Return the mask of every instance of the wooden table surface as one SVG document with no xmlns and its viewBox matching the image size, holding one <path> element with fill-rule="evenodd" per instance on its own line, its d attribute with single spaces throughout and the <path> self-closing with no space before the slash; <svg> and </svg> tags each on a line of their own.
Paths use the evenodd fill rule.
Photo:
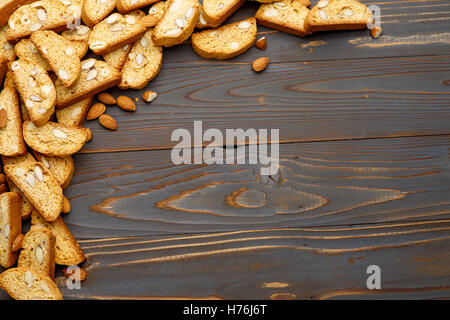
<svg viewBox="0 0 450 320">
<path fill-rule="evenodd" d="M 131 114 L 111 106 L 107 112 L 117 119 L 120 129 L 116 132 L 104 130 L 96 121 L 85 124 L 93 131 L 94 139 L 75 157 L 76 171 L 71 185 L 65 193 L 72 203 L 72 212 L 64 218 L 86 254 L 88 277 L 80 290 L 65 289 L 65 279 L 59 270 L 56 280 L 66 299 L 151 299 L 155 298 L 270 299 L 396 298 L 429 299 L 450 298 L 450 162 L 449 158 L 450 114 L 450 6 L 449 0 L 380 0 L 362 2 L 381 7 L 383 34 L 379 39 L 372 39 L 368 31 L 328 32 L 301 38 L 260 27 L 258 33 L 267 37 L 268 44 L 266 52 L 253 48 L 239 57 L 224 61 L 203 60 L 193 52 L 190 43 L 165 50 L 162 71 L 147 87 L 160 95 L 151 105 L 139 100 L 137 113 Z M 203 128 L 257 128 L 280 128 L 280 172 L 276 176 L 260 177 L 256 165 L 174 165 L 171 161 L 171 132 L 178 128 L 192 129 L 194 120 L 203 120 Z M 370 291 L 366 287 L 367 267 L 373 264 L 381 267 L 381 290 Z M 271 58 L 268 69 L 259 75 L 251 71 L 250 63 L 261 55 Z M 248 2 L 231 20 L 253 16 L 258 6 Z M 140 97 L 143 91 L 128 91 L 127 96 Z M 110 90 L 115 96 L 122 93 L 118 90 Z"/>
</svg>

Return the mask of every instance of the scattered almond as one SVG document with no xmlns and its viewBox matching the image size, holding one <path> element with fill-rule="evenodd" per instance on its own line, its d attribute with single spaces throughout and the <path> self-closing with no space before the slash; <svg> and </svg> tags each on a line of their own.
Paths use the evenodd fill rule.
<svg viewBox="0 0 450 320">
<path fill-rule="evenodd" d="M 106 106 L 102 103 L 97 103 L 93 105 L 88 112 L 86 118 L 88 120 L 93 120 L 99 118 L 106 110 Z"/>
<path fill-rule="evenodd" d="M 85 280 L 87 276 L 87 272 L 82 268 L 79 268 L 80 274 L 80 281 L 84 281 Z M 73 274 L 75 270 L 73 268 L 71 272 L 67 269 L 69 268 L 65 268 L 64 270 L 63 268 L 63 272 L 66 278 L 68 278 Z"/>
<path fill-rule="evenodd" d="M 69 200 L 65 197 L 63 197 L 63 212 L 64 214 L 68 214 L 71 210 L 71 206 Z"/>
<path fill-rule="evenodd" d="M 104 93 L 100 93 L 97 97 L 97 99 L 101 102 L 106 105 L 112 105 L 116 104 L 116 100 L 111 94 L 103 92 Z"/>
<path fill-rule="evenodd" d="M 266 37 L 263 37 L 259 39 L 255 42 L 255 46 L 259 49 L 261 50 L 265 50 L 267 45 Z"/>
<path fill-rule="evenodd" d="M 370 32 L 373 38 L 376 39 L 380 36 L 382 32 L 382 28 L 380 27 L 374 27 L 374 28 L 370 30 Z"/>
<path fill-rule="evenodd" d="M 16 252 L 20 250 L 22 247 L 22 243 L 24 238 L 24 234 L 19 234 L 21 235 L 17 236 L 12 245 L 11 250 L 12 252 Z"/>
<path fill-rule="evenodd" d="M 142 96 L 143 100 L 147 102 L 151 102 L 157 97 L 157 93 L 153 91 L 145 91 Z"/>
<path fill-rule="evenodd" d="M 269 61 L 269 58 L 267 57 L 261 57 L 263 58 L 259 58 L 253 61 L 252 66 L 253 70 L 256 72 L 260 72 L 264 70 L 265 70 L 268 65 Z"/>
<path fill-rule="evenodd" d="M 102 114 L 99 119 L 101 125 L 107 129 L 112 130 L 117 130 L 118 127 L 116 121 L 110 116 L 106 114 Z"/>
<path fill-rule="evenodd" d="M 133 100 L 126 96 L 119 96 L 117 99 L 117 105 L 122 109 L 126 111 L 134 111 L 136 110 L 136 106 Z"/>
<path fill-rule="evenodd" d="M 2 108 L 1 110 L 0 108 L 0 128 L 4 128 L 6 126 L 7 122 L 7 114 L 6 109 Z"/>
<path fill-rule="evenodd" d="M 151 15 L 147 15 L 147 16 L 142 17 L 140 21 L 141 23 L 142 24 L 143 24 L 148 28 L 154 27 L 159 21 L 160 19 L 156 17 Z"/>
<path fill-rule="evenodd" d="M 4 184 L 6 181 L 6 177 L 4 173 L 0 173 L 0 184 Z"/>
<path fill-rule="evenodd" d="M 7 192 L 8 192 L 8 188 L 6 184 L 0 184 L 0 194 Z"/>
</svg>

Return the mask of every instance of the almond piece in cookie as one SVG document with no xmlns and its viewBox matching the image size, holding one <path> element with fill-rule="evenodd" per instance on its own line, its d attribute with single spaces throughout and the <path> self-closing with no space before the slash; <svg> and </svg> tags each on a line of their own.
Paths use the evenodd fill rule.
<svg viewBox="0 0 450 320">
<path fill-rule="evenodd" d="M 226 20 L 244 4 L 246 0 L 203 0 L 203 15 L 205 19 L 212 27 L 216 27 L 222 24 Z"/>
<path fill-rule="evenodd" d="M 81 62 L 74 47 L 70 41 L 50 30 L 46 30 L 42 31 L 36 31 L 31 35 L 30 39 L 38 49 L 43 57 L 48 62 L 55 74 L 64 86 L 70 88 L 77 82 L 81 74 Z"/>
<path fill-rule="evenodd" d="M 47 72 L 42 67 L 27 60 L 20 59 L 11 63 L 10 64 L 10 69 L 12 70 L 15 84 L 28 115 L 32 122 L 37 126 L 41 126 L 45 124 L 53 114 L 56 100 L 56 91 L 53 83 Z"/>
<path fill-rule="evenodd" d="M 257 34 L 257 27 L 255 18 L 250 18 L 245 20 L 222 26 L 216 29 L 212 29 L 192 34 L 192 45 L 195 52 L 204 58 L 211 59 L 217 59 L 219 60 L 232 58 L 245 52 L 255 43 Z"/>
<path fill-rule="evenodd" d="M 154 17 L 158 19 L 158 21 L 161 19 L 164 14 L 166 7 L 166 1 L 160 1 L 151 6 L 151 7 L 148 12 L 148 15 Z"/>
<path fill-rule="evenodd" d="M 45 125 L 41 127 L 36 127 L 32 122 L 26 121 L 23 126 L 23 130 L 24 138 L 28 146 L 29 146 L 34 150 L 42 154 L 49 156 L 54 156 L 63 157 L 72 155 L 80 150 L 89 139 L 90 135 L 87 129 L 79 127 L 70 127 L 54 122 L 49 122 Z"/>
<path fill-rule="evenodd" d="M 33 0 L 2 0 L 0 3 L 0 13 L 1 11 L 0 20 L 0 26 L 7 24 L 9 18 L 20 6 L 33 2 Z"/>
<path fill-rule="evenodd" d="M 200 5 L 197 0 L 168 0 L 166 4 L 166 9 L 164 14 L 161 19 L 156 25 L 152 36 L 156 45 L 161 46 L 169 47 L 180 44 L 187 40 L 193 32 L 199 18 L 200 12 Z"/>
<path fill-rule="evenodd" d="M 33 150 L 33 153 L 36 159 L 44 165 L 53 175 L 56 180 L 62 186 L 63 190 L 68 187 L 72 179 L 75 169 L 74 162 L 71 156 L 62 157 L 58 157 L 54 156 L 54 157 L 44 155 L 37 152 Z"/>
<path fill-rule="evenodd" d="M 106 18 L 94 27 L 89 37 L 89 48 L 95 53 L 99 55 L 105 55 L 117 49 L 122 48 L 127 44 L 131 44 L 142 37 L 146 31 L 146 27 L 139 21 L 144 15 L 143 11 L 138 10 L 122 16 L 120 13 L 114 13 Z"/>
<path fill-rule="evenodd" d="M 22 249 L 19 256 L 18 263 L 18 267 L 28 267 L 53 279 L 55 271 L 55 254 L 56 238 L 48 228 L 32 226 L 29 232 L 25 236 L 22 242 Z"/>
<path fill-rule="evenodd" d="M 113 12 L 116 6 L 116 0 L 84 0 L 81 17 L 83 21 L 87 26 L 92 27 L 100 22 L 112 12 Z"/>
<path fill-rule="evenodd" d="M 3 56 L 8 61 L 12 61 L 14 60 L 16 56 L 15 52 L 15 48 L 13 44 L 9 43 L 6 38 L 6 33 L 8 28 L 7 24 L 6 26 L 0 27 L 0 59 L 1 61 Z"/>
<path fill-rule="evenodd" d="M 372 22 L 372 13 L 365 5 L 355 0 L 320 0 L 315 7 L 312 8 L 307 17 L 306 22 L 310 28 L 311 32 L 335 30 L 347 30 L 366 29 L 368 21 Z"/>
<path fill-rule="evenodd" d="M 308 15 L 309 11 L 304 2 L 297 0 L 282 0 L 284 1 L 275 2 L 271 4 L 262 4 L 258 10 L 255 16 L 257 20 L 258 24 L 281 31 L 287 33 L 303 37 L 309 33 L 309 26 L 306 22 L 306 18 Z"/>
<path fill-rule="evenodd" d="M 63 300 L 61 293 L 55 283 L 47 276 L 38 272 L 31 268 L 25 267 L 16 267 L 5 271 L 0 276 L 0 287 L 8 293 L 14 300 Z"/>
<path fill-rule="evenodd" d="M 20 195 L 15 192 L 7 192 L 0 194 L 0 265 L 5 268 L 8 268 L 16 262 L 18 256 L 17 252 L 12 252 L 12 247 L 14 240 L 22 233 L 22 228 L 20 206 Z"/>
<path fill-rule="evenodd" d="M 145 35 L 139 40 L 133 46 L 125 64 L 122 68 L 122 79 L 119 88 L 124 89 L 130 88 L 137 89 L 142 89 L 158 74 L 161 69 L 163 58 L 163 51 L 162 47 L 158 46 L 153 42 L 152 37 L 153 29 L 149 29 Z"/>
<path fill-rule="evenodd" d="M 117 10 L 121 13 L 127 13 L 132 11 L 138 9 L 148 6 L 154 3 L 160 1 L 158 0 L 117 0 Z"/>
<path fill-rule="evenodd" d="M 3 121 L 6 121 L 5 125 L 0 128 L 0 154 L 6 156 L 17 156 L 26 153 L 26 146 L 23 138 L 22 129 L 22 123 L 19 103 L 19 99 L 15 90 L 12 86 L 6 85 L 0 94 L 0 109 L 2 113 Z"/>
<path fill-rule="evenodd" d="M 57 95 L 57 101 L 56 103 L 58 108 L 62 108 L 67 107 L 116 85 L 120 83 L 121 79 L 121 75 L 118 70 L 110 66 L 106 62 L 93 59 L 87 59 L 82 62 L 82 73 L 79 80 L 75 86 L 69 89 L 62 85 L 59 79 L 55 82 L 55 84 Z"/>
<path fill-rule="evenodd" d="M 4 169 L 5 173 L 23 193 L 28 199 L 39 213 L 48 221 L 54 221 L 59 216 L 62 211 L 63 196 L 61 186 L 54 178 L 50 171 L 40 162 L 35 162 L 33 163 L 23 163 L 5 166 Z"/>
<path fill-rule="evenodd" d="M 89 48 L 88 40 L 90 35 L 91 29 L 84 25 L 79 25 L 71 30 L 67 30 L 60 34 L 63 36 L 63 37 L 71 42 L 75 49 L 77 55 L 81 60 L 85 56 Z"/>
</svg>

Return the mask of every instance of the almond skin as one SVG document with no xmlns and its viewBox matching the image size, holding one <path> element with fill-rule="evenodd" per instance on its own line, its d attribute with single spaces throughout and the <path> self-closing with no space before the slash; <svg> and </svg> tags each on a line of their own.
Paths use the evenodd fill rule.
<svg viewBox="0 0 450 320">
<path fill-rule="evenodd" d="M 126 111 L 131 111 L 131 112 L 136 110 L 136 106 L 133 100 L 130 98 L 126 96 L 119 96 L 117 99 L 117 105 L 122 109 Z"/>
<path fill-rule="evenodd" d="M 24 234 L 19 234 L 21 235 L 17 236 L 12 245 L 11 250 L 12 252 L 16 252 L 20 250 L 22 247 L 23 240 L 24 238 Z"/>
<path fill-rule="evenodd" d="M 1 109 L 0 112 L 0 128 L 4 128 L 6 126 L 7 122 L 7 113 L 5 109 Z"/>
<path fill-rule="evenodd" d="M 71 206 L 69 201 L 65 196 L 63 199 L 63 212 L 64 214 L 68 214 L 71 210 Z"/>
<path fill-rule="evenodd" d="M 253 61 L 252 66 L 253 70 L 256 72 L 260 72 L 264 70 L 265 70 L 268 65 L 269 61 L 269 58 L 267 57 L 261 57 L 263 58 L 259 58 Z"/>
<path fill-rule="evenodd" d="M 6 177 L 4 173 L 0 173 L 0 184 L 4 184 L 6 181 Z"/>
<path fill-rule="evenodd" d="M 117 130 L 118 127 L 116 121 L 110 116 L 106 114 L 102 114 L 99 119 L 101 125 L 105 128 L 111 130 Z"/>
<path fill-rule="evenodd" d="M 261 50 L 265 50 L 267 45 L 266 37 L 263 37 L 259 39 L 255 42 L 255 46 L 259 49 Z"/>
<path fill-rule="evenodd" d="M 116 104 L 116 100 L 113 96 L 108 93 L 102 92 L 104 93 L 100 93 L 97 97 L 97 99 L 101 102 L 106 105 L 112 105 Z"/>
<path fill-rule="evenodd" d="M 0 184 L 0 194 L 7 192 L 8 192 L 8 188 L 6 184 Z"/>
<path fill-rule="evenodd" d="M 99 118 L 106 110 L 106 106 L 102 103 L 97 103 L 93 105 L 88 112 L 86 118 L 88 120 L 93 120 Z"/>
<path fill-rule="evenodd" d="M 154 27 L 159 21 L 159 20 L 161 20 L 156 17 L 149 15 L 148 15 L 141 18 L 140 22 L 148 28 Z"/>
</svg>

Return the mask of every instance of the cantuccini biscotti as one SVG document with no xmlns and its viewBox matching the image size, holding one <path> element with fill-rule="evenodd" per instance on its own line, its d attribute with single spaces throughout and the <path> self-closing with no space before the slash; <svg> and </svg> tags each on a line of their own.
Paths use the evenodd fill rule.
<svg viewBox="0 0 450 320">
<path fill-rule="evenodd" d="M 24 154 L 26 151 L 26 146 L 23 138 L 22 129 L 22 123 L 19 104 L 19 99 L 14 88 L 8 85 L 9 86 L 4 86 L 4 88 L 0 94 L 0 116 L 4 125 L 0 129 L 0 154 L 6 156 L 16 156 Z"/>
<path fill-rule="evenodd" d="M 348 30 L 363 29 L 367 28 L 368 21 L 372 21 L 372 13 L 365 5 L 355 0 L 320 0 L 315 7 L 312 8 L 307 16 L 306 23 L 310 26 L 311 32 L 335 30 Z"/>
<path fill-rule="evenodd" d="M 211 29 L 192 34 L 192 45 L 195 52 L 204 58 L 213 59 L 229 59 L 245 52 L 253 45 L 256 40 L 257 32 L 257 27 L 255 18 L 250 18 L 245 20 L 222 26 L 216 29 Z"/>
<path fill-rule="evenodd" d="M 34 44 L 30 39 L 21 39 L 15 46 L 15 50 L 17 55 L 19 59 L 23 60 L 27 60 L 41 67 L 47 71 L 52 71 L 51 67 L 41 54 Z"/>
<path fill-rule="evenodd" d="M 159 1 L 152 5 L 148 12 L 148 14 L 158 19 L 161 19 L 164 14 L 166 7 L 166 2 L 164 1 Z"/>
<path fill-rule="evenodd" d="M 41 274 L 48 276 L 52 279 L 54 278 L 55 268 L 55 262 L 56 238 L 49 229 L 38 226 L 32 226 L 29 232 L 26 233 L 22 243 L 22 249 L 20 252 L 18 262 L 18 267 L 27 267 L 32 269 Z"/>
<path fill-rule="evenodd" d="M 112 12 L 113 12 L 116 6 L 116 0 L 84 0 L 82 10 L 82 14 L 81 16 L 84 23 L 88 26 L 92 27 L 100 22 Z"/>
<path fill-rule="evenodd" d="M 50 30 L 35 31 L 31 36 L 30 39 L 38 49 L 43 57 L 49 64 L 57 77 L 64 86 L 70 88 L 77 82 L 81 74 L 81 62 L 74 47 L 70 41 Z"/>
<path fill-rule="evenodd" d="M 162 46 L 169 47 L 180 44 L 189 38 L 195 27 L 199 18 L 200 12 L 200 6 L 197 0 L 168 0 L 166 3 L 166 9 L 160 21 L 156 25 L 153 34 L 153 40 L 157 45 Z"/>
<path fill-rule="evenodd" d="M 104 55 L 117 49 L 122 48 L 127 44 L 131 44 L 142 37 L 146 31 L 146 27 L 139 21 L 144 15 L 143 11 L 138 10 L 124 15 L 118 13 L 114 13 L 96 25 L 94 27 L 89 37 L 89 47 L 95 54 Z"/>
<path fill-rule="evenodd" d="M 21 7 L 14 12 L 9 19 L 8 23 L 9 27 L 6 34 L 7 40 L 15 42 L 22 38 L 28 37 L 34 32 L 40 30 L 63 30 L 67 24 L 67 17 L 69 14 L 65 5 L 61 1 L 47 0 L 41 0 Z"/>
<path fill-rule="evenodd" d="M 8 20 L 15 10 L 16 10 L 21 6 L 35 1 L 37 0 L 2 0 L 0 3 L 0 13 L 1 11 L 0 18 L 0 26 L 2 26 L 8 23 Z"/>
<path fill-rule="evenodd" d="M 69 126 L 81 126 L 84 122 L 87 113 L 91 105 L 93 100 L 93 96 L 85 99 L 81 101 L 69 106 L 62 109 L 57 109 L 56 114 L 57 122 Z"/>
<path fill-rule="evenodd" d="M 69 89 L 63 86 L 58 79 L 55 83 L 57 95 L 57 107 L 62 108 L 67 107 L 116 85 L 120 83 L 121 75 L 118 70 L 110 66 L 106 62 L 93 59 L 87 59 L 82 62 L 82 73 L 78 82 L 75 86 Z"/>
<path fill-rule="evenodd" d="M 12 70 L 16 87 L 25 106 L 28 116 L 35 125 L 40 126 L 44 125 L 50 118 L 53 115 L 56 101 L 56 91 L 52 81 L 45 70 L 40 65 L 34 64 L 31 61 L 20 59 L 10 63 L 10 69 Z"/>
<path fill-rule="evenodd" d="M 200 5 L 200 12 L 199 19 L 197 23 L 195 28 L 197 29 L 201 29 L 210 28 L 213 26 L 207 22 L 204 16 L 204 10 L 202 5 Z"/>
<path fill-rule="evenodd" d="M 69 230 L 61 217 L 52 222 L 48 222 L 43 219 L 36 211 L 33 211 L 32 216 L 32 226 L 42 226 L 47 228 L 52 231 L 56 238 L 56 263 L 62 265 L 77 265 L 81 263 L 86 259 L 79 245 Z"/>
<path fill-rule="evenodd" d="M 127 60 L 128 55 L 131 50 L 132 46 L 131 44 L 130 44 L 125 45 L 125 46 L 105 55 L 104 59 L 110 66 L 115 68 L 116 69 L 120 70 Z"/>
<path fill-rule="evenodd" d="M 16 57 L 14 45 L 8 42 L 6 38 L 6 33 L 8 28 L 7 24 L 6 26 L 0 27 L 0 60 L 4 57 L 5 57 L 7 61 L 13 61 Z"/>
<path fill-rule="evenodd" d="M 53 176 L 43 164 L 39 162 L 33 163 L 23 163 L 5 166 L 4 169 L 5 173 L 23 193 L 28 199 L 39 213 L 48 221 L 53 221 L 59 216 L 62 211 L 63 199 L 62 189 L 60 185 Z"/>
<path fill-rule="evenodd" d="M 70 40 L 76 51 L 77 55 L 80 59 L 84 57 L 88 51 L 89 47 L 88 41 L 91 30 L 90 28 L 84 25 L 80 25 L 70 30 L 66 30 L 61 34 L 65 39 Z"/>
<path fill-rule="evenodd" d="M 18 252 L 12 252 L 12 245 L 17 236 L 21 235 L 22 229 L 20 204 L 20 195 L 15 192 L 6 192 L 1 194 L 0 195 L 0 265 L 5 268 L 12 266 L 17 260 Z"/>
<path fill-rule="evenodd" d="M 27 267 L 17 267 L 6 270 L 0 276 L 0 287 L 8 293 L 14 300 L 63 300 L 62 296 L 58 288 L 51 278 L 32 269 Z"/>
<path fill-rule="evenodd" d="M 53 157 L 44 155 L 37 152 L 33 151 L 35 158 L 45 166 L 53 175 L 56 180 L 60 184 L 63 189 L 66 189 L 69 185 L 72 179 L 74 172 L 75 168 L 73 159 L 71 156 L 61 157 Z"/>
<path fill-rule="evenodd" d="M 137 89 L 142 89 L 158 74 L 161 68 L 163 59 L 163 52 L 162 47 L 158 46 L 153 42 L 152 37 L 153 30 L 151 28 L 141 39 L 134 44 L 125 64 L 122 69 L 122 79 L 119 88 L 124 89 L 130 88 Z"/>
<path fill-rule="evenodd" d="M 54 122 L 49 122 L 45 125 L 37 128 L 32 122 L 28 121 L 23 124 L 23 132 L 24 138 L 28 146 L 40 153 L 49 156 L 54 156 L 63 157 L 72 155 L 80 150 L 88 140 L 90 136 L 89 130 L 81 127 L 72 127 Z"/>
<path fill-rule="evenodd" d="M 212 27 L 216 27 L 220 25 L 230 16 L 240 8 L 245 2 L 245 0 L 203 0 L 203 16 L 205 19 Z"/>
<path fill-rule="evenodd" d="M 117 0 L 117 5 L 116 3 L 117 10 L 121 13 L 127 13 L 132 11 L 138 9 L 145 7 L 159 1 L 160 0 Z"/>
<path fill-rule="evenodd" d="M 306 22 L 306 17 L 308 16 L 309 10 L 305 4 L 309 3 L 309 1 L 305 2 L 298 0 L 284 0 L 268 4 L 262 4 L 258 10 L 255 16 L 257 20 L 258 24 L 284 32 L 300 36 L 306 36 L 309 32 L 310 27 Z"/>
</svg>

